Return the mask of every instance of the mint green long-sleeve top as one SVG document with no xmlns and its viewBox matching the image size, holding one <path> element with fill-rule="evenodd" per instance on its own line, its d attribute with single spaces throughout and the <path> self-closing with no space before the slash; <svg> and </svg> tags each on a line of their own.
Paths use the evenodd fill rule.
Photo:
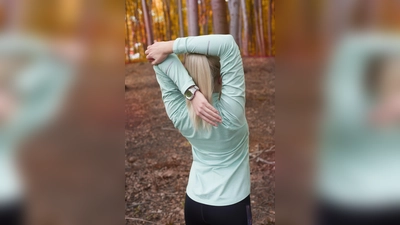
<svg viewBox="0 0 400 225">
<path fill-rule="evenodd" d="M 399 56 L 400 52 L 400 40 L 398 35 L 388 35 L 364 33 L 348 35 L 340 43 L 333 57 L 326 76 L 325 97 L 326 108 L 325 119 L 322 130 L 322 138 L 320 142 L 319 166 L 317 180 L 318 191 L 322 198 L 338 204 L 361 208 L 381 206 L 398 206 L 400 202 L 400 125 L 394 123 L 391 127 L 379 128 L 372 126 L 369 117 L 371 110 L 374 106 L 374 100 L 366 89 L 367 73 L 367 68 L 374 57 Z"/>
<path fill-rule="evenodd" d="M 245 83 L 243 67 L 239 49 L 231 35 L 209 35 L 193 37 L 181 38 L 176 39 L 173 46 L 174 53 L 193 53 L 216 56 L 220 57 L 222 82 L 221 96 L 219 99 L 217 94 L 213 94 L 213 106 L 219 111 L 223 122 L 217 127 L 213 127 L 210 131 L 200 130 L 195 131 L 189 116 L 186 104 L 186 100 L 183 94 L 189 87 L 195 84 L 185 68 L 175 54 L 169 55 L 165 61 L 154 67 L 157 80 L 160 86 L 166 111 L 173 124 L 192 145 L 193 160 L 186 192 L 191 199 L 200 203 L 216 206 L 222 206 L 234 204 L 242 200 L 250 194 L 250 175 L 248 145 L 249 137 L 248 126 L 245 115 Z"/>
<path fill-rule="evenodd" d="M 30 37 L 24 36 L 17 34 L 2 34 L 0 37 L 0 60 L 7 59 L 17 60 L 19 58 L 26 58 L 29 62 L 13 74 L 1 74 L 4 76 L 9 76 L 14 78 L 8 87 L 17 98 L 18 107 L 12 118 L 0 124 L 0 207 L 13 202 L 21 200 L 24 194 L 23 180 L 21 179 L 16 158 L 17 158 L 17 150 L 25 139 L 49 122 L 56 113 L 61 104 L 64 95 L 72 82 L 73 78 L 72 69 L 67 64 L 50 53 L 48 46 L 43 41 Z"/>
</svg>

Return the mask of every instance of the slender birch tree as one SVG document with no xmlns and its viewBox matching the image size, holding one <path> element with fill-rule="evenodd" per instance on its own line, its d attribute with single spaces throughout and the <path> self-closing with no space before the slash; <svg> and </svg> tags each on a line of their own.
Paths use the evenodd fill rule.
<svg viewBox="0 0 400 225">
<path fill-rule="evenodd" d="M 227 9 L 225 0 L 211 0 L 212 10 L 213 14 L 213 33 L 218 34 L 229 34 L 229 28 L 227 18 Z"/>
<path fill-rule="evenodd" d="M 268 28 L 268 55 L 271 56 L 272 56 L 272 0 L 268 0 L 268 18 L 267 22 Z"/>
<path fill-rule="evenodd" d="M 147 36 L 147 45 L 149 45 L 153 44 L 154 37 L 153 32 L 152 26 L 149 13 L 147 6 L 146 0 L 142 0 L 142 6 L 145 23 L 145 25 Z"/>
<path fill-rule="evenodd" d="M 187 9 L 188 27 L 188 35 L 191 36 L 198 36 L 199 34 L 198 12 L 198 4 L 197 0 L 187 0 Z"/>
<path fill-rule="evenodd" d="M 184 27 L 183 23 L 182 6 L 182 0 L 177 0 L 178 9 L 178 13 L 179 27 L 179 37 L 184 37 Z"/>
<path fill-rule="evenodd" d="M 229 0 L 228 4 L 229 8 L 230 18 L 230 33 L 234 38 L 236 43 L 239 45 L 239 22 L 240 18 L 239 15 L 240 1 L 238 0 Z"/>
<path fill-rule="evenodd" d="M 241 0 L 241 5 L 243 21 L 243 26 L 244 30 L 243 32 L 244 34 L 242 40 L 242 46 L 243 52 L 242 52 L 244 56 L 248 56 L 249 54 L 248 46 L 249 34 L 249 28 L 248 19 L 247 15 L 246 4 L 245 0 Z"/>
</svg>

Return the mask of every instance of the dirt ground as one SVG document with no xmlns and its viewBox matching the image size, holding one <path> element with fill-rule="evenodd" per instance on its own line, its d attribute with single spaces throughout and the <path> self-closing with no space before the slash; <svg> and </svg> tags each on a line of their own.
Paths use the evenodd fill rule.
<svg viewBox="0 0 400 225">
<path fill-rule="evenodd" d="M 192 158 L 190 144 L 173 126 L 166 114 L 161 98 L 161 93 L 153 71 L 151 65 L 146 62 L 126 64 L 126 79 L 125 105 L 126 121 L 125 131 L 126 139 L 125 152 L 126 156 L 125 165 L 125 182 L 126 224 L 150 224 L 173 225 L 184 224 L 184 215 L 183 211 L 185 192 Z M 243 58 L 246 82 L 246 114 L 250 131 L 251 199 L 252 204 L 253 224 L 260 225 L 275 224 L 275 145 L 273 137 L 275 130 L 275 62 L 273 58 Z"/>
</svg>

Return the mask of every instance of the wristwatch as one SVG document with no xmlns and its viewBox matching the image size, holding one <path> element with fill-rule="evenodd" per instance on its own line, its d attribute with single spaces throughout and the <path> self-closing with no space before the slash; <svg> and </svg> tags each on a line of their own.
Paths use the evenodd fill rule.
<svg viewBox="0 0 400 225">
<path fill-rule="evenodd" d="M 197 86 L 192 86 L 188 88 L 184 94 L 187 100 L 191 101 L 194 98 L 195 94 L 199 89 Z"/>
</svg>

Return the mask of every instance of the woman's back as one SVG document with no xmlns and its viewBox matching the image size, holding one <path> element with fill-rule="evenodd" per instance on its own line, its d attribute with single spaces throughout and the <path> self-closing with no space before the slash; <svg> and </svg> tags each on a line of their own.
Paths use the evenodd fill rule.
<svg viewBox="0 0 400 225">
<path fill-rule="evenodd" d="M 246 197 L 250 192 L 250 188 L 248 142 L 249 135 L 247 122 L 244 120 L 242 127 L 232 127 L 224 122 L 217 127 L 212 127 L 210 131 L 206 130 L 196 131 L 192 128 L 180 130 L 182 134 L 192 145 L 193 162 L 190 173 L 189 182 L 187 188 L 187 193 L 193 200 L 203 202 L 210 205 L 227 205 L 232 204 Z M 225 117 L 217 99 L 217 93 L 215 96 L 214 107 L 221 112 L 223 122 Z M 189 122 L 190 118 L 183 119 Z"/>
<path fill-rule="evenodd" d="M 248 149 L 248 127 L 245 115 L 245 87 L 243 67 L 239 50 L 231 35 L 210 35 L 197 37 L 179 38 L 174 42 L 174 53 L 192 53 L 216 56 L 220 57 L 222 82 L 221 95 L 214 93 L 212 104 L 219 112 L 223 122 L 217 127 L 213 127 L 209 130 L 205 129 L 195 129 L 191 120 L 183 93 L 188 87 L 195 84 L 177 57 L 173 53 L 162 63 L 154 67 L 161 90 L 167 113 L 174 125 L 192 145 L 193 161 L 187 188 L 187 193 L 189 197 L 196 201 L 204 204 L 218 206 L 229 205 L 239 202 L 248 196 L 250 192 L 250 175 Z"/>
</svg>

